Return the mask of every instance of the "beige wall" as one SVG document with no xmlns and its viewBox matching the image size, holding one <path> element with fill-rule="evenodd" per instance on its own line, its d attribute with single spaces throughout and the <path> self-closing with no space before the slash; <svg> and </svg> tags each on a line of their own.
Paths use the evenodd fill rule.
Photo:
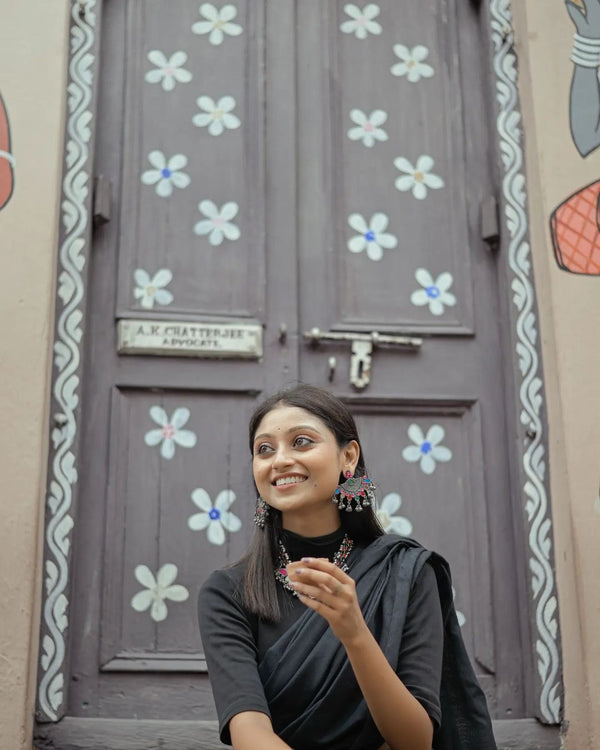
<svg viewBox="0 0 600 750">
<path fill-rule="evenodd" d="M 600 557 L 600 506 L 598 502 L 600 475 L 600 277 L 579 276 L 560 270 L 554 260 L 549 231 L 549 218 L 553 210 L 573 192 L 600 178 L 600 149 L 583 160 L 572 143 L 569 126 L 569 93 L 573 64 L 569 61 L 574 29 L 562 2 L 550 3 L 537 0 L 515 3 L 516 47 L 520 63 L 520 88 L 525 129 L 533 263 L 538 296 L 550 434 L 550 464 L 556 562 L 563 643 L 566 716 L 569 726 L 565 744 L 569 750 L 600 749 Z"/>
<path fill-rule="evenodd" d="M 47 451 L 47 397 L 51 362 L 50 353 L 54 297 L 53 282 L 57 242 L 58 189 L 62 156 L 63 98 L 67 40 L 67 0 L 28 0 L 24 2 L 0 0 L 0 87 L 9 114 L 13 151 L 16 161 L 15 193 L 0 214 L 0 277 L 4 279 L 0 299 L 0 319 L 4 322 L 2 347 L 0 351 L 0 412 L 3 418 L 0 433 L 0 462 L 2 470 L 0 541 L 0 745 L 8 750 L 30 747 L 33 699 L 30 664 L 37 662 L 38 558 Z"/>
<path fill-rule="evenodd" d="M 9 111 L 16 168 L 16 189 L 12 200 L 0 214 L 0 272 L 5 280 L 0 298 L 0 317 L 14 322 L 3 330 L 5 338 L 0 356 L 0 411 L 3 416 L 0 444 L 3 482 L 0 534 L 0 723 L 4 748 L 29 749 L 37 643 L 41 534 L 47 449 L 47 398 L 51 364 L 52 324 L 64 100 L 65 58 L 67 51 L 67 0 L 0 1 L 0 62 L 2 93 Z M 568 124 L 568 96 L 572 66 L 568 59 L 573 31 L 561 1 L 519 0 L 514 3 L 525 130 L 533 260 L 537 282 L 550 428 L 550 464 L 566 692 L 566 717 L 570 724 L 566 740 L 568 750 L 600 749 L 600 712 L 590 708 L 600 706 L 600 642 L 597 636 L 600 611 L 600 511 L 594 509 L 600 482 L 600 342 L 600 278 L 583 278 L 560 271 L 553 260 L 547 227 L 550 211 L 573 191 L 600 177 L 600 151 L 582 160 L 571 143 Z"/>
</svg>

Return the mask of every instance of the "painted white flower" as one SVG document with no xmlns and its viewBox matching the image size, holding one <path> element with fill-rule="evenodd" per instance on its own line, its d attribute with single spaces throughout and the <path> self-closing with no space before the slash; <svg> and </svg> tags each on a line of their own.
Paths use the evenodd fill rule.
<svg viewBox="0 0 600 750">
<path fill-rule="evenodd" d="M 348 4 L 344 6 L 344 10 L 351 19 L 343 22 L 340 27 L 340 30 L 345 33 L 354 33 L 356 38 L 361 39 L 365 39 L 369 33 L 377 35 L 382 34 L 382 27 L 378 22 L 373 20 L 379 15 L 380 11 L 379 6 L 373 3 L 369 3 L 361 10 L 356 4 Z"/>
<path fill-rule="evenodd" d="M 148 158 L 151 165 L 155 169 L 148 170 L 142 173 L 141 180 L 146 185 L 151 185 L 156 184 L 156 193 L 161 197 L 167 197 L 171 195 L 173 191 L 173 186 L 181 189 L 187 187 L 190 183 L 190 177 L 186 174 L 179 171 L 187 165 L 187 157 L 181 154 L 176 154 L 167 160 L 162 151 L 156 150 L 149 153 Z"/>
<path fill-rule="evenodd" d="M 394 165 L 406 175 L 396 178 L 395 185 L 397 189 L 404 192 L 411 190 L 414 197 L 421 200 L 427 197 L 427 188 L 438 189 L 444 187 L 444 182 L 441 177 L 430 172 L 435 161 L 429 155 L 421 155 L 418 159 L 415 168 L 405 157 L 399 157 L 394 160 Z"/>
<path fill-rule="evenodd" d="M 348 221 L 350 227 L 360 233 L 348 241 L 348 247 L 351 252 L 358 253 L 366 249 L 366 253 L 370 260 L 377 261 L 383 257 L 383 252 L 382 248 L 389 249 L 397 247 L 397 239 L 395 235 L 385 233 L 388 223 L 388 218 L 386 214 L 382 213 L 375 213 L 368 223 L 362 215 L 355 213 L 349 216 Z"/>
<path fill-rule="evenodd" d="M 200 7 L 199 12 L 202 17 L 207 20 L 195 22 L 191 28 L 193 32 L 200 35 L 205 34 L 209 34 L 209 42 L 214 45 L 219 45 L 224 41 L 224 35 L 239 36 L 243 30 L 241 26 L 230 22 L 237 16 L 237 10 L 235 6 L 229 4 L 222 7 L 220 11 L 211 3 L 203 3 Z"/>
<path fill-rule="evenodd" d="M 209 495 L 203 488 L 196 488 L 191 494 L 191 498 L 194 504 L 202 511 L 189 517 L 188 522 L 188 527 L 193 530 L 207 530 L 207 537 L 209 542 L 214 545 L 223 545 L 225 541 L 225 530 L 231 533 L 241 530 L 242 524 L 240 519 L 228 509 L 236 499 L 235 493 L 230 489 L 220 491 L 213 505 Z"/>
<path fill-rule="evenodd" d="M 188 448 L 195 446 L 197 438 L 193 431 L 180 429 L 187 423 L 190 416 L 190 410 L 184 407 L 176 408 L 170 420 L 162 407 L 155 405 L 149 411 L 151 417 L 161 428 L 148 431 L 145 435 L 145 444 L 152 447 L 162 443 L 160 452 L 162 457 L 168 460 L 173 458 L 176 444 Z"/>
<path fill-rule="evenodd" d="M 164 599 L 180 602 L 186 601 L 190 593 L 184 585 L 174 584 L 178 571 L 177 565 L 168 562 L 160 568 L 155 577 L 146 565 L 137 565 L 134 572 L 137 581 L 147 589 L 134 594 L 130 605 L 138 612 L 142 612 L 150 608 L 150 617 L 156 622 L 164 621 L 169 613 Z"/>
<path fill-rule="evenodd" d="M 173 300 L 173 294 L 165 288 L 172 281 L 172 272 L 168 269 L 159 269 L 152 279 L 147 272 L 143 269 L 137 268 L 134 273 L 134 278 L 137 285 L 134 289 L 134 297 L 140 301 L 141 306 L 147 309 L 153 308 L 155 302 L 160 305 L 169 305 Z"/>
<path fill-rule="evenodd" d="M 194 232 L 199 235 L 209 235 L 209 241 L 211 245 L 216 246 L 221 244 L 224 237 L 229 240 L 237 240 L 241 235 L 238 226 L 229 221 L 237 215 L 240 206 L 235 202 L 227 202 L 219 210 L 212 200 L 203 200 L 198 206 L 200 213 L 207 217 L 207 218 L 195 224 L 194 228 Z"/>
<path fill-rule="evenodd" d="M 368 115 L 361 110 L 357 109 L 350 110 L 350 118 L 357 126 L 350 129 L 347 133 L 348 137 L 352 140 L 362 140 L 363 144 L 368 147 L 372 147 L 376 141 L 387 141 L 388 137 L 387 132 L 380 127 L 387 120 L 387 113 L 382 110 L 375 110 Z"/>
<path fill-rule="evenodd" d="M 413 422 L 408 429 L 408 435 L 415 445 L 408 446 L 402 451 L 403 458 L 407 461 L 412 463 L 419 462 L 421 470 L 426 474 L 430 475 L 435 471 L 436 465 L 436 461 L 442 462 L 446 462 L 450 460 L 452 456 L 452 452 L 447 447 L 440 445 L 445 435 L 444 429 L 439 425 L 434 425 L 430 428 L 425 436 L 420 426 Z"/>
<path fill-rule="evenodd" d="M 388 493 L 383 499 L 380 506 L 376 512 L 377 517 L 381 525 L 386 533 L 392 532 L 404 536 L 408 536 L 412 533 L 413 529 L 412 523 L 406 518 L 402 516 L 396 516 L 394 515 L 399 509 L 402 503 L 401 496 L 397 493 Z"/>
<path fill-rule="evenodd" d="M 445 272 L 439 275 L 435 281 L 429 272 L 423 268 L 419 268 L 415 273 L 415 278 L 423 288 L 415 291 L 411 294 L 411 302 L 413 305 L 420 306 L 428 305 L 431 313 L 437 316 L 443 314 L 445 305 L 453 307 L 456 303 L 456 297 L 452 293 L 448 291 L 453 282 L 453 277 L 449 272 Z"/>
<path fill-rule="evenodd" d="M 187 54 L 182 51 L 176 51 L 169 59 L 161 50 L 151 50 L 147 56 L 149 61 L 157 67 L 151 70 L 146 73 L 145 78 L 146 82 L 153 83 L 161 83 L 163 90 L 168 91 L 172 91 L 175 87 L 177 82 L 182 83 L 186 83 L 192 80 L 192 74 L 188 71 L 181 67 L 187 60 Z"/>
<path fill-rule="evenodd" d="M 466 618 L 464 614 L 460 611 L 456 609 L 456 613 L 459 625 L 461 628 L 466 622 Z M 453 601 L 455 601 L 456 596 L 456 592 L 454 587 L 452 586 Z"/>
<path fill-rule="evenodd" d="M 210 97 L 206 96 L 202 96 L 197 99 L 197 103 L 200 109 L 204 110 L 204 113 L 196 114 L 192 119 L 193 124 L 199 127 L 204 127 L 208 125 L 208 131 L 211 135 L 216 136 L 221 135 L 224 129 L 235 129 L 239 127 L 241 123 L 238 117 L 230 112 L 236 107 L 236 100 L 231 96 L 225 96 L 220 98 L 217 103 Z"/>
<path fill-rule="evenodd" d="M 428 64 L 424 62 L 429 53 L 429 49 L 422 45 L 418 45 L 410 49 L 404 45 L 400 44 L 396 44 L 392 49 L 401 62 L 394 64 L 391 68 L 391 73 L 396 76 L 406 76 L 408 81 L 413 82 L 417 82 L 422 78 L 431 78 L 434 74 L 434 68 Z"/>
</svg>

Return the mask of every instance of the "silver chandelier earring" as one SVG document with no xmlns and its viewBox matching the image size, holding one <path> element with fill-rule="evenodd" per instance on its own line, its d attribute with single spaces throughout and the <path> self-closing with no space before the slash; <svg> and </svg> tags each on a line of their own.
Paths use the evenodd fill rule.
<svg viewBox="0 0 600 750">
<path fill-rule="evenodd" d="M 366 475 L 357 477 L 353 476 L 351 471 L 345 471 L 346 480 L 338 486 L 332 498 L 332 502 L 337 503 L 339 510 L 353 511 L 352 502 L 355 501 L 355 510 L 360 511 L 371 505 L 375 498 L 374 490 L 377 488 L 373 483 Z"/>
<path fill-rule="evenodd" d="M 263 498 L 259 496 L 257 500 L 257 503 L 254 516 L 254 523 L 258 528 L 263 529 L 269 517 L 269 505 L 265 502 Z"/>
</svg>

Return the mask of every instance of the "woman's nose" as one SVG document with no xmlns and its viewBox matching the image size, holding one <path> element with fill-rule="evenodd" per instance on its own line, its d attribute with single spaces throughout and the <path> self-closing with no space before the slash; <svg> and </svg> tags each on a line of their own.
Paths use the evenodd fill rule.
<svg viewBox="0 0 600 750">
<path fill-rule="evenodd" d="M 287 446 L 281 446 L 276 450 L 273 463 L 275 467 L 282 466 L 289 466 L 293 461 L 291 454 Z"/>
</svg>

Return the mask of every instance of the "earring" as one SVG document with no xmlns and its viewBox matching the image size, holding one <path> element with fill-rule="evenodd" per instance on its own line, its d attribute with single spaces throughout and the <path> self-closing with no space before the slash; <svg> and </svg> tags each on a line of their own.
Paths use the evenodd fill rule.
<svg viewBox="0 0 600 750">
<path fill-rule="evenodd" d="M 346 480 L 339 485 L 332 497 L 332 502 L 337 503 L 339 510 L 353 511 L 351 501 L 354 500 L 356 505 L 355 511 L 359 511 L 371 505 L 375 498 L 375 486 L 367 476 L 354 477 L 350 471 L 345 471 Z"/>
<path fill-rule="evenodd" d="M 263 529 L 269 517 L 269 510 L 270 506 L 265 502 L 263 498 L 259 496 L 257 500 L 257 503 L 254 516 L 254 523 L 258 528 Z"/>
</svg>

